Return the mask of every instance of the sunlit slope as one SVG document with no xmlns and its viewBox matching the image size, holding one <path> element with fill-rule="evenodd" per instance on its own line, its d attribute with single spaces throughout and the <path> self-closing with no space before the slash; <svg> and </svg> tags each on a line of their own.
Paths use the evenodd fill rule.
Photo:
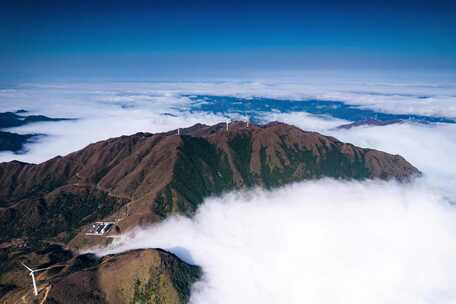
<svg viewBox="0 0 456 304">
<path fill-rule="evenodd" d="M 280 123 L 271 123 L 265 126 L 247 125 L 243 122 L 234 122 L 227 129 L 225 124 L 210 126 L 198 125 L 182 130 L 178 136 L 176 132 L 153 134 L 140 133 L 99 142 L 64 157 L 58 157 L 37 165 L 14 162 L 0 164 L 0 225 L 2 230 L 1 241 L 6 241 L 27 236 L 31 240 L 53 238 L 58 241 L 69 242 L 77 235 L 74 245 L 79 246 L 87 242 L 80 234 L 84 226 L 96 220 L 105 219 L 111 220 L 123 218 L 119 225 L 121 231 L 141 223 L 157 222 L 174 213 L 192 214 L 206 197 L 234 189 L 257 186 L 271 188 L 297 181 L 326 177 L 360 180 L 370 178 L 406 180 L 420 172 L 400 156 L 369 149 L 363 149 L 314 132 L 305 132 L 293 126 Z"/>
</svg>

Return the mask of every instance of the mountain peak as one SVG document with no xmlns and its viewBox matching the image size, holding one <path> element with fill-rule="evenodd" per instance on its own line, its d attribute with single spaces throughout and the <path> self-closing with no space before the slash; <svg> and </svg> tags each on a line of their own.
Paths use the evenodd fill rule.
<svg viewBox="0 0 456 304">
<path fill-rule="evenodd" d="M 370 149 L 364 149 L 315 132 L 307 132 L 293 126 L 278 122 L 262 125 L 248 124 L 239 120 L 228 124 L 221 123 L 210 126 L 199 124 L 180 130 L 180 137 L 176 131 L 154 134 L 142 133 L 114 138 L 92 144 L 81 150 L 62 157 L 58 157 L 37 165 L 14 162 L 0 164 L 0 217 L 7 223 L 1 241 L 27 234 L 32 237 L 58 237 L 59 233 L 74 229 L 78 231 L 95 219 L 111 218 L 127 203 L 131 212 L 124 229 L 143 222 L 156 222 L 175 212 L 192 214 L 207 196 L 235 189 L 257 186 L 271 188 L 302 180 L 326 177 L 360 180 L 370 178 L 407 180 L 420 172 L 401 157 Z M 57 212 L 69 212 L 73 213 L 71 222 L 61 219 L 48 220 Z M 51 229 L 41 228 L 41 223 L 46 223 Z M 12 220 L 7 220 L 8 216 L 13 216 Z M 77 205 L 80 211 L 73 210 Z"/>
<path fill-rule="evenodd" d="M 364 149 L 315 132 L 304 131 L 294 126 L 276 122 L 261 125 L 249 124 L 238 120 L 229 124 L 221 123 L 210 126 L 200 124 L 174 131 L 153 134 L 140 132 L 133 135 L 114 138 L 94 143 L 79 151 L 38 164 L 28 164 L 14 161 L 0 164 L 0 247 L 6 250 L 6 258 L 0 268 L 14 270 L 19 256 L 41 257 L 37 250 L 49 243 L 65 245 L 70 250 L 81 249 L 110 242 L 113 235 L 140 225 L 158 222 L 173 214 L 179 213 L 191 216 L 206 197 L 229 191 L 254 187 L 274 188 L 293 182 L 327 177 L 339 179 L 358 180 L 373 178 L 406 181 L 420 172 L 400 156 L 369 149 Z M 113 222 L 105 237 L 86 234 L 97 221 Z M 9 283 L 10 274 L 0 278 L 0 285 Z M 15 284 L 20 287 L 29 288 L 19 280 Z"/>
</svg>

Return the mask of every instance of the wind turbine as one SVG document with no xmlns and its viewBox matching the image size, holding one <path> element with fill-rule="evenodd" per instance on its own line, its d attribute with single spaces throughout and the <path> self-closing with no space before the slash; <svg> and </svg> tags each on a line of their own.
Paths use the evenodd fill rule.
<svg viewBox="0 0 456 304">
<path fill-rule="evenodd" d="M 49 267 L 45 268 L 37 269 L 34 270 L 29 267 L 23 263 L 21 263 L 26 269 L 30 271 L 29 275 L 32 277 L 32 281 L 34 290 L 34 295 L 36 296 L 38 295 L 38 291 L 37 287 L 34 273 L 41 271 L 43 271 L 54 267 Z"/>
</svg>

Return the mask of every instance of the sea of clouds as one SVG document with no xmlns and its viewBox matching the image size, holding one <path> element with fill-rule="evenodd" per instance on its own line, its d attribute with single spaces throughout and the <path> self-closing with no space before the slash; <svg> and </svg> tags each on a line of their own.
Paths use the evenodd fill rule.
<svg viewBox="0 0 456 304">
<path fill-rule="evenodd" d="M 415 114 L 456 118 L 456 86 L 446 80 L 432 81 L 426 80 L 414 81 L 356 80 L 344 78 L 330 81 L 320 76 L 301 79 L 297 81 L 273 81 L 268 79 L 259 81 L 186 82 L 174 83 L 106 83 L 43 85 L 25 85 L 0 90 L 0 102 L 2 106 L 2 112 L 24 109 L 31 113 L 59 117 L 79 118 L 75 121 L 38 123 L 8 130 L 20 134 L 30 133 L 41 133 L 49 135 L 26 146 L 27 153 L 19 155 L 8 152 L 0 152 L 0 161 L 9 161 L 15 159 L 28 162 L 38 163 L 59 155 L 64 155 L 82 148 L 91 143 L 112 137 L 132 134 L 138 132 L 160 132 L 193 125 L 197 122 L 211 124 L 226 120 L 227 116 L 184 111 L 189 107 L 189 100 L 180 94 L 203 94 L 248 97 L 255 96 L 296 100 L 310 99 L 335 100 L 392 114 Z M 303 113 L 289 113 L 283 116 L 271 114 L 269 120 L 286 120 L 306 129 L 324 132 L 345 122 L 341 120 L 325 119 Z M 243 119 L 238 115 L 229 115 L 234 119 Z"/>
<path fill-rule="evenodd" d="M 194 286 L 191 303 L 428 303 L 456 303 L 456 265 L 454 258 L 456 251 L 456 211 L 438 192 L 426 188 L 424 184 L 403 185 L 373 181 L 361 183 L 322 180 L 296 184 L 271 192 L 259 190 L 243 193 L 231 193 L 219 198 L 208 198 L 194 218 L 174 217 L 159 225 L 132 231 L 111 248 L 96 252 L 100 254 L 115 253 L 137 248 L 163 248 L 176 254 L 189 263 L 200 265 L 204 271 L 204 279 Z"/>
<path fill-rule="evenodd" d="M 376 181 L 357 182 L 337 181 L 328 179 L 293 184 L 273 191 L 256 189 L 246 192 L 236 192 L 206 199 L 194 218 L 175 216 L 160 224 L 127 232 L 110 247 L 94 250 L 101 255 L 137 248 L 161 248 L 171 251 L 187 262 L 202 266 L 204 278 L 193 286 L 191 303 L 456 303 L 456 210 L 454 206 L 456 199 L 456 126 L 451 124 L 424 124 L 406 123 L 383 126 L 365 126 L 348 129 L 336 129 L 347 121 L 301 113 L 272 113 L 265 115 L 267 120 L 278 120 L 296 125 L 306 130 L 317 131 L 357 145 L 401 155 L 423 172 L 423 176 L 408 184 Z M 79 149 L 94 141 L 141 131 L 157 132 L 170 130 L 200 122 L 210 124 L 226 120 L 225 116 L 181 111 L 187 106 L 188 100 L 179 94 L 207 94 L 249 97 L 254 96 L 295 99 L 314 98 L 343 101 L 390 113 L 437 115 L 456 118 L 456 88 L 448 83 L 421 81 L 382 81 L 345 81 L 331 83 L 306 81 L 288 82 L 258 81 L 254 82 L 79 84 L 56 86 L 26 86 L 0 92 L 0 98 L 5 110 L 27 109 L 34 113 L 58 117 L 78 117 L 77 121 L 36 124 L 13 129 L 22 133 L 36 132 L 50 134 L 42 141 L 29 147 L 29 152 L 22 155 L 1 152 L 0 161 L 15 159 L 38 162 Z"/>
</svg>

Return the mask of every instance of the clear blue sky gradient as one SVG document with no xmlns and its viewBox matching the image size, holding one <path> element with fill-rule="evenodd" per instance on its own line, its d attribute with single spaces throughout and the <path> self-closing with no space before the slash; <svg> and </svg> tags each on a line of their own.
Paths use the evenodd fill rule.
<svg viewBox="0 0 456 304">
<path fill-rule="evenodd" d="M 197 75 L 234 75 L 245 72 L 342 69 L 363 69 L 456 71 L 456 1 L 277 1 L 273 3 L 265 1 L 106 1 L 31 1 L 13 0 L 8 4 L 4 2 L 0 10 L 0 67 L 3 81 L 22 81 L 80 79 L 142 80 L 175 77 L 188 78 Z"/>
</svg>

